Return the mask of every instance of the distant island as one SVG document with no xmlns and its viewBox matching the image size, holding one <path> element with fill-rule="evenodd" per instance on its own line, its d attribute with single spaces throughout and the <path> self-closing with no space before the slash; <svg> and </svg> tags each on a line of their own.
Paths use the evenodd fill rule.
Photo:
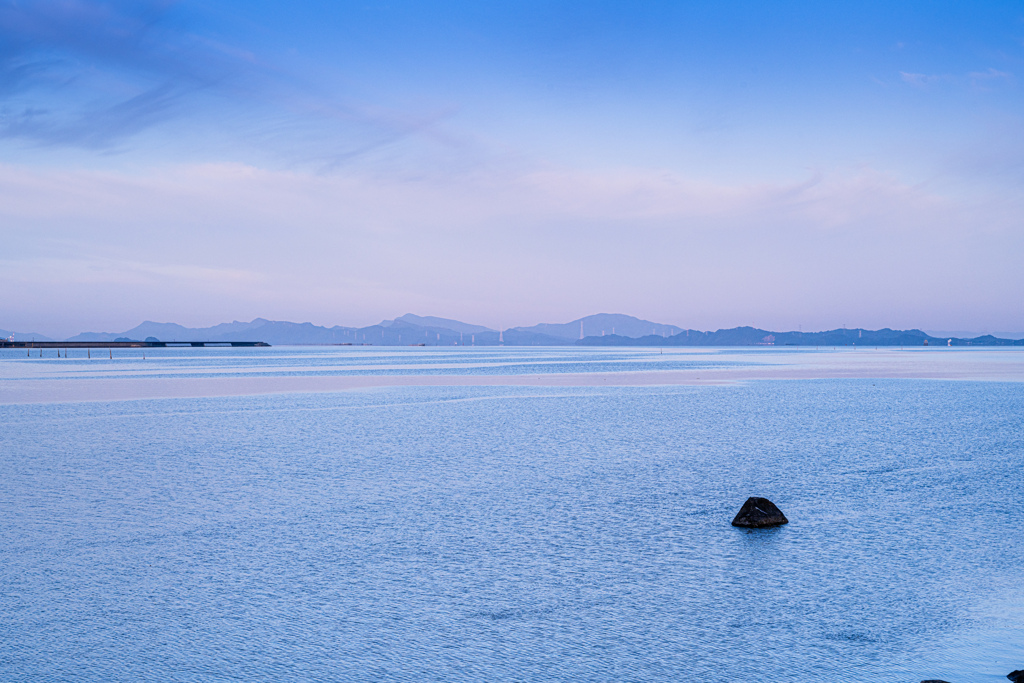
<svg viewBox="0 0 1024 683">
<path fill-rule="evenodd" d="M 542 324 L 499 330 L 445 318 L 408 314 L 365 327 L 322 326 L 257 318 L 249 322 L 234 321 L 205 328 L 189 328 L 173 323 L 145 322 L 127 331 L 112 333 L 86 332 L 62 341 L 79 342 L 123 341 L 260 341 L 275 345 L 346 345 L 406 346 L 413 345 L 440 346 L 642 346 L 655 347 L 702 346 L 1024 346 L 1024 339 L 1004 339 L 989 335 L 970 338 L 938 336 L 915 329 L 908 330 L 845 328 L 819 332 L 777 332 L 747 326 L 713 331 L 701 331 L 653 322 L 622 314 L 596 314 L 565 323 Z M 17 333 L 0 330 L 0 337 L 23 341 L 57 341 L 38 334 Z"/>
</svg>

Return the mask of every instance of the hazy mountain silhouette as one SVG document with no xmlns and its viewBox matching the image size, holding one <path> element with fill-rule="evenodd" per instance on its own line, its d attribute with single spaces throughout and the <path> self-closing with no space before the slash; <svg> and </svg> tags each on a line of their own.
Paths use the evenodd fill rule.
<svg viewBox="0 0 1024 683">
<path fill-rule="evenodd" d="M 565 341 L 574 341 L 591 336 L 614 335 L 631 338 L 637 338 L 649 335 L 662 336 L 672 336 L 684 330 L 676 326 L 657 323 L 622 314 L 611 314 L 603 313 L 587 316 L 567 323 L 551 324 L 544 323 L 528 327 L 518 327 L 513 329 L 520 332 L 541 334 Z"/>
<path fill-rule="evenodd" d="M 38 333 L 22 333 L 5 330 L 0 330 L 0 340 L 5 340 L 11 338 L 13 335 L 13 341 L 55 341 L 50 338 Z"/>
<path fill-rule="evenodd" d="M 991 346 L 1024 345 L 1024 340 L 999 339 L 989 334 L 971 339 L 933 337 L 920 330 L 894 330 L 886 328 L 880 330 L 852 329 L 840 329 L 818 332 L 776 332 L 750 327 L 738 327 L 710 332 L 687 330 L 667 338 L 650 335 L 639 338 L 630 338 L 618 336 L 594 336 L 576 341 L 577 345 L 592 346 L 746 346 L 761 345 L 784 346 L 959 346 Z"/>
<path fill-rule="evenodd" d="M 1002 339 L 987 335 L 972 338 L 936 337 L 919 330 L 891 330 L 841 329 L 819 332 L 776 332 L 750 327 L 739 327 L 711 332 L 688 330 L 620 314 L 598 314 L 559 324 L 541 324 L 498 331 L 482 326 L 444 318 L 410 314 L 362 328 L 337 326 L 331 327 L 258 318 L 248 322 L 235 321 L 204 328 L 189 328 L 173 323 L 145 322 L 127 331 L 107 333 L 81 333 L 67 341 L 113 341 L 117 339 L 144 340 L 151 337 L 163 341 L 262 341 L 272 345 L 307 344 L 342 344 L 464 346 L 561 346 L 575 344 L 586 346 L 750 346 L 754 345 L 819 346 L 859 345 L 864 346 L 917 346 L 972 345 L 979 346 L 1024 345 L 1024 340 Z M 15 340 L 51 341 L 42 335 L 15 334 Z M 0 331 L 4 339 L 10 332 Z M 585 338 L 580 339 L 581 327 Z"/>
<path fill-rule="evenodd" d="M 430 316 L 420 316 L 409 313 L 397 318 L 393 321 L 386 321 L 380 325 L 383 325 L 388 322 L 400 322 L 411 325 L 417 325 L 426 328 L 446 329 L 465 334 L 469 334 L 489 332 L 496 332 L 496 330 L 482 326 L 465 323 L 455 320 Z"/>
<path fill-rule="evenodd" d="M 327 328 L 307 323 L 296 323 L 284 321 L 274 321 L 258 318 L 248 322 L 223 323 L 207 328 L 187 328 L 178 324 L 147 321 L 127 331 L 112 333 L 83 333 L 69 339 L 69 341 L 110 341 L 121 337 L 137 340 L 153 337 L 162 341 L 264 341 L 271 344 L 324 344 L 352 342 L 354 338 L 354 328 L 337 327 Z"/>
</svg>

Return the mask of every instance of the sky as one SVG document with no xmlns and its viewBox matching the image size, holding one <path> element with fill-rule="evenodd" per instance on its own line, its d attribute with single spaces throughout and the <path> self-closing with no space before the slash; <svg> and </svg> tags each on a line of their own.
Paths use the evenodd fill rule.
<svg viewBox="0 0 1024 683">
<path fill-rule="evenodd" d="M 497 328 L 567 321 L 597 312 L 619 312 L 696 330 L 751 325 L 772 330 L 893 327 L 1024 334 L 1024 2 L 587 2 L 376 1 L 347 2 L 0 0 L 0 328 L 64 338 L 85 330 L 121 331 L 148 319 L 196 327 L 258 317 L 330 325 L 364 326 L 408 312 L 454 318 Z"/>
</svg>

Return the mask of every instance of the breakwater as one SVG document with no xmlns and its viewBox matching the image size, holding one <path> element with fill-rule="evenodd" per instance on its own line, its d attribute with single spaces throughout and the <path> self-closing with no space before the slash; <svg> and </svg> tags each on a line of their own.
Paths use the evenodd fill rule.
<svg viewBox="0 0 1024 683">
<path fill-rule="evenodd" d="M 260 341 L 81 341 L 71 342 L 49 341 L 20 341 L 0 340 L 0 349 L 7 348 L 68 349 L 91 348 L 143 348 L 218 347 L 270 347 L 268 343 Z"/>
</svg>

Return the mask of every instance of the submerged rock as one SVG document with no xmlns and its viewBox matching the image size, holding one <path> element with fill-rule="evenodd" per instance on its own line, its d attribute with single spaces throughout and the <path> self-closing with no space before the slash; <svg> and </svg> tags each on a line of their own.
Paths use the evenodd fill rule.
<svg viewBox="0 0 1024 683">
<path fill-rule="evenodd" d="M 943 680 L 937 679 L 929 679 L 927 680 L 921 681 L 921 683 L 950 683 L 948 682 Z"/>
<path fill-rule="evenodd" d="M 1016 670 L 1005 676 L 1014 683 L 1024 683 L 1024 670 Z"/>
<path fill-rule="evenodd" d="M 788 520 L 775 504 L 766 498 L 756 497 L 750 497 L 743 505 L 732 522 L 733 526 L 749 528 L 761 528 L 787 524 Z"/>
</svg>

